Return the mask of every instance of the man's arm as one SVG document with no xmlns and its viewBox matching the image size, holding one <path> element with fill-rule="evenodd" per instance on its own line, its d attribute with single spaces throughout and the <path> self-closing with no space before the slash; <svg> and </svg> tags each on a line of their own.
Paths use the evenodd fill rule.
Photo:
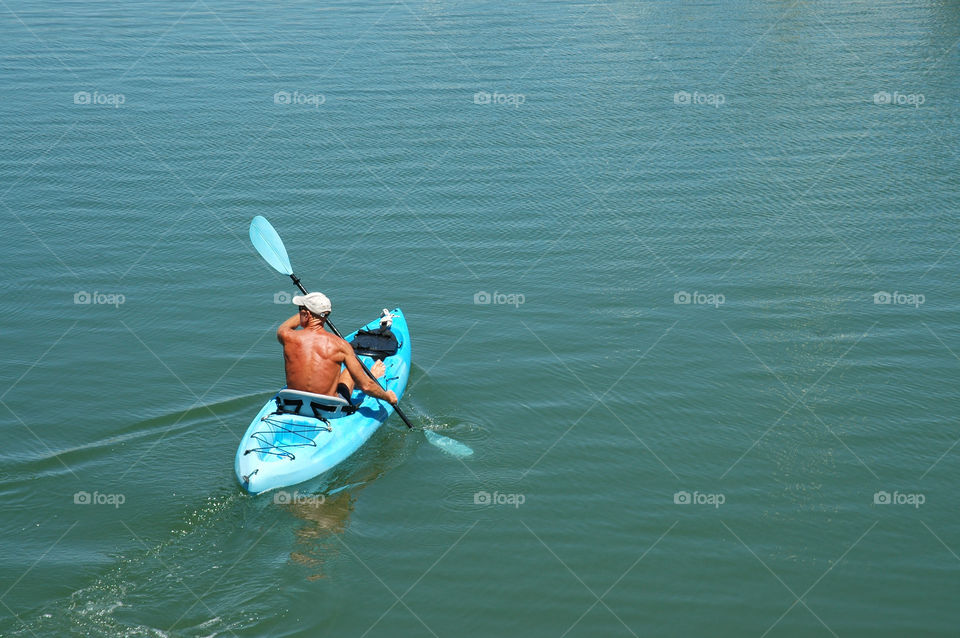
<svg viewBox="0 0 960 638">
<path fill-rule="evenodd" d="M 345 366 L 350 373 L 358 387 L 365 393 L 376 398 L 386 401 L 395 406 L 399 400 L 393 391 L 386 391 L 381 387 L 379 383 L 371 379 L 366 373 L 350 345 L 344 341 L 343 343 L 345 359 Z"/>
<path fill-rule="evenodd" d="M 292 332 L 300 325 L 299 316 L 299 312 L 283 322 L 279 327 L 277 331 L 277 337 L 279 342 L 283 343 L 287 334 Z"/>
</svg>

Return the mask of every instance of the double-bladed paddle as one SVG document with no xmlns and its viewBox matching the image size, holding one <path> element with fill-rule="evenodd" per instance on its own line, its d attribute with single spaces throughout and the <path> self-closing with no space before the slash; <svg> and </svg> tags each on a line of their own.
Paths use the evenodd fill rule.
<svg viewBox="0 0 960 638">
<path fill-rule="evenodd" d="M 254 247 L 269 265 L 279 272 L 290 277 L 299 290 L 304 294 L 309 294 L 298 277 L 294 273 L 284 245 L 277 232 L 265 217 L 257 215 L 251 222 L 249 232 L 250 239 Z M 472 454 L 472 450 L 464 444 L 449 438 L 428 430 L 424 430 L 424 434 L 430 443 L 458 457 L 468 456 Z M 395 410 L 409 429 L 414 427 L 399 406 L 395 405 Z M 381 383 L 358 356 L 358 361 L 367 375 L 377 383 Z M 328 317 L 326 324 L 334 334 L 341 338 L 344 338 Z"/>
</svg>

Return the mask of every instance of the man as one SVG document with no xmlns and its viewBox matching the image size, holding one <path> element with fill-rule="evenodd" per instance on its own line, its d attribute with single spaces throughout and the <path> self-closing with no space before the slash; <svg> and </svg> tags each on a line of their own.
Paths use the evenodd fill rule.
<svg viewBox="0 0 960 638">
<path fill-rule="evenodd" d="M 398 400 L 394 391 L 384 391 L 379 384 L 368 377 L 350 345 L 346 341 L 324 329 L 327 317 L 331 310 L 330 300 L 322 293 L 314 292 L 304 296 L 294 296 L 293 303 L 299 307 L 299 313 L 284 321 L 277 330 L 277 337 L 283 347 L 287 385 L 291 389 L 332 396 L 339 395 L 349 402 L 355 384 L 367 394 L 395 405 Z M 377 379 L 385 374 L 384 362 L 378 360 L 371 370 Z"/>
</svg>

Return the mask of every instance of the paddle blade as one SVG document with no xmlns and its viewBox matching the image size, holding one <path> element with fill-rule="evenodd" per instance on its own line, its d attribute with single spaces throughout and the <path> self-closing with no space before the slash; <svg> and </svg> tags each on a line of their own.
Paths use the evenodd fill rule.
<svg viewBox="0 0 960 638">
<path fill-rule="evenodd" d="M 425 429 L 423 432 L 428 442 L 455 457 L 462 458 L 473 455 L 473 450 L 465 444 L 455 440 Z"/>
<path fill-rule="evenodd" d="M 250 240 L 255 248 L 268 264 L 281 273 L 291 275 L 293 270 L 285 248 L 281 239 L 271 224 L 262 216 L 257 215 L 251 222 L 249 232 Z"/>
</svg>

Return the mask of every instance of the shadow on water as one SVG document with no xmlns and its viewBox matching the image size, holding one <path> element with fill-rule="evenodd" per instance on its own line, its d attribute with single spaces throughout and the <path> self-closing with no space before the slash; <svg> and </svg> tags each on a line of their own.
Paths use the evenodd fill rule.
<svg viewBox="0 0 960 638">
<path fill-rule="evenodd" d="M 378 430 L 357 453 L 326 474 L 298 486 L 253 497 L 258 503 L 258 507 L 277 507 L 300 520 L 302 524 L 293 529 L 294 547 L 289 551 L 289 562 L 308 569 L 307 582 L 329 577 L 325 567 L 336 562 L 346 550 L 338 538 L 348 530 L 350 520 L 361 493 L 393 468 L 403 464 L 406 458 L 424 441 L 422 432 L 410 431 L 395 418 Z M 407 396 L 404 402 L 417 430 L 421 429 L 442 432 L 480 443 L 488 437 L 488 431 L 480 425 L 456 419 L 437 420 Z M 418 391 L 429 391 L 429 377 L 414 364 L 410 387 L 419 384 Z"/>
<path fill-rule="evenodd" d="M 281 500 L 280 507 L 304 523 L 293 530 L 294 545 L 289 555 L 290 561 L 306 568 L 311 572 L 306 577 L 308 582 L 327 577 L 323 567 L 342 555 L 343 545 L 335 538 L 348 530 L 350 519 L 360 494 L 391 469 L 400 465 L 418 444 L 416 438 L 403 431 L 381 428 L 358 453 L 325 475 L 298 487 L 295 492 L 287 491 L 272 493 L 271 504 Z M 270 499 L 271 494 L 265 494 L 264 498 Z"/>
</svg>

